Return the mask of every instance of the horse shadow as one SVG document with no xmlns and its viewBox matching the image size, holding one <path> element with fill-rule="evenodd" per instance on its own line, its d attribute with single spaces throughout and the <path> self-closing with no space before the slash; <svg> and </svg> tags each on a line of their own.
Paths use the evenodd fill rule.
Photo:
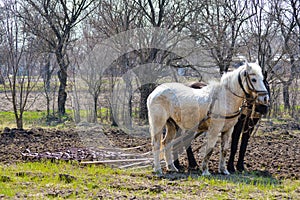
<svg viewBox="0 0 300 200">
<path fill-rule="evenodd" d="M 231 182 L 237 184 L 260 185 L 265 185 L 263 186 L 272 185 L 281 185 L 282 181 L 281 180 L 274 177 L 271 173 L 267 171 L 255 170 L 256 171 L 252 171 L 236 172 L 235 173 L 228 175 L 223 175 L 218 173 L 212 172 L 213 173 L 209 176 L 202 176 L 199 172 L 199 171 L 177 172 L 169 172 L 162 175 L 157 176 L 157 178 L 162 179 L 166 179 L 170 181 L 183 180 L 187 180 L 191 179 L 196 180 L 204 180 L 202 179 L 215 180 L 226 181 Z"/>
</svg>

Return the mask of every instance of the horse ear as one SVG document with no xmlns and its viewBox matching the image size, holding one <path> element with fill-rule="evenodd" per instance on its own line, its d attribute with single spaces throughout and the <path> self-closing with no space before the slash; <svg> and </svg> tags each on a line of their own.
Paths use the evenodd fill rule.
<svg viewBox="0 0 300 200">
<path fill-rule="evenodd" d="M 257 58 L 255 64 L 259 65 L 259 60 Z"/>
<path fill-rule="evenodd" d="M 251 67 L 247 61 L 246 59 L 245 62 L 245 67 L 246 65 L 245 69 L 244 76 L 247 76 L 248 73 L 251 69 Z"/>
</svg>

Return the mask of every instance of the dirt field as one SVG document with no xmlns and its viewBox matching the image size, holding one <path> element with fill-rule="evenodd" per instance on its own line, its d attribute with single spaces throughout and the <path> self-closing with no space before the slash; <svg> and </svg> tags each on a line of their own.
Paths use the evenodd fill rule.
<svg viewBox="0 0 300 200">
<path fill-rule="evenodd" d="M 45 159 L 80 160 L 101 160 L 131 158 L 146 158 L 144 153 L 151 152 L 150 138 L 139 138 L 128 135 L 119 129 L 105 128 L 100 126 L 92 128 L 80 127 L 73 129 L 64 130 L 50 129 L 43 129 L 37 128 L 24 131 L 13 129 L 4 129 L 2 134 L 0 134 L 0 162 L 5 163 Z M 268 122 L 261 123 L 258 133 L 251 138 L 245 160 L 246 166 L 248 171 L 257 173 L 262 176 L 268 176 L 280 179 L 285 178 L 299 180 L 300 176 L 300 124 L 293 121 L 288 121 L 280 124 L 280 125 Z M 215 174 L 217 172 L 218 160 L 218 148 L 216 148 L 212 159 L 210 163 L 210 167 Z M 203 139 L 200 138 L 192 144 L 194 149 L 203 144 Z M 182 155 L 180 160 L 186 167 L 186 156 Z M 201 153 L 196 152 L 196 158 L 201 164 Z M 128 149 L 124 152 L 124 148 L 130 148 L 135 147 L 138 148 Z"/>
</svg>

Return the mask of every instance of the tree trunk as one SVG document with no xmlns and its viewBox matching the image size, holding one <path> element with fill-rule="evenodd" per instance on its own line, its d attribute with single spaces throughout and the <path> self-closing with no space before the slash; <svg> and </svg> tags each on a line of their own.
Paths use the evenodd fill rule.
<svg viewBox="0 0 300 200">
<path fill-rule="evenodd" d="M 75 97 L 74 104 L 74 119 L 75 123 L 79 123 L 81 121 L 80 110 L 80 106 L 78 94 L 77 89 L 77 87 L 75 83 L 76 80 L 74 76 L 73 78 L 74 84 L 74 99 Z"/>
<path fill-rule="evenodd" d="M 148 120 L 148 116 L 147 103 L 147 99 L 150 94 L 155 88 L 156 87 L 155 83 L 147 83 L 149 84 L 142 85 L 140 89 L 140 111 L 139 116 L 141 120 Z"/>
<path fill-rule="evenodd" d="M 61 68 L 58 72 L 58 77 L 60 82 L 58 94 L 58 113 L 60 117 L 66 114 L 65 107 L 67 96 L 66 90 L 67 82 L 67 75 L 66 68 L 62 69 Z"/>
<path fill-rule="evenodd" d="M 47 117 L 47 122 L 50 118 L 50 89 L 51 91 L 50 82 L 52 74 L 51 70 L 50 69 L 50 56 L 49 54 L 46 65 L 45 66 L 43 75 L 44 83 L 44 87 L 46 99 L 47 114 L 46 119 Z"/>
<path fill-rule="evenodd" d="M 112 109 L 112 106 L 110 106 L 110 111 L 109 109 L 110 116 L 111 126 L 118 127 L 118 125 L 114 117 Z"/>
<path fill-rule="evenodd" d="M 93 118 L 92 122 L 95 123 L 97 122 L 97 104 L 98 96 L 94 96 L 94 109 Z"/>
<path fill-rule="evenodd" d="M 59 118 L 60 118 L 66 114 L 65 106 L 67 97 L 66 89 L 67 83 L 67 74 L 68 62 L 67 55 L 63 53 L 62 44 L 60 44 L 58 49 L 56 53 L 56 58 L 59 66 L 58 77 L 60 83 L 58 93 L 58 110 Z"/>
<path fill-rule="evenodd" d="M 283 85 L 283 93 L 284 109 L 285 111 L 290 109 L 290 102 L 289 98 L 290 100 L 289 93 L 289 86 L 288 82 L 284 82 Z"/>
<path fill-rule="evenodd" d="M 223 74 L 228 72 L 229 65 L 225 64 L 225 62 L 221 63 L 219 63 L 220 76 L 221 75 L 222 77 Z"/>
<path fill-rule="evenodd" d="M 46 99 L 47 109 L 47 113 L 46 120 L 49 121 L 50 117 L 50 99 L 48 94 L 46 94 Z"/>
<path fill-rule="evenodd" d="M 1 75 L 0 78 L 0 84 L 4 84 L 4 79 Z"/>
<path fill-rule="evenodd" d="M 16 118 L 16 122 L 18 130 L 19 129 L 23 129 L 23 118 L 21 114 L 20 116 Z"/>
</svg>

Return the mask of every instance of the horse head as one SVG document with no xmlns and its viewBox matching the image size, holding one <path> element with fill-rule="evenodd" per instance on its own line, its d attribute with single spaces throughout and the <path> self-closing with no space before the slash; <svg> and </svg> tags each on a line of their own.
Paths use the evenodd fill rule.
<svg viewBox="0 0 300 200">
<path fill-rule="evenodd" d="M 268 105 L 269 103 L 269 92 L 267 88 L 265 83 L 267 83 L 268 82 L 264 81 L 264 76 L 263 76 L 261 67 L 256 63 L 247 63 L 246 61 L 244 69 L 242 71 L 239 76 L 239 83 L 245 94 L 247 99 L 252 98 L 259 104 Z"/>
</svg>

